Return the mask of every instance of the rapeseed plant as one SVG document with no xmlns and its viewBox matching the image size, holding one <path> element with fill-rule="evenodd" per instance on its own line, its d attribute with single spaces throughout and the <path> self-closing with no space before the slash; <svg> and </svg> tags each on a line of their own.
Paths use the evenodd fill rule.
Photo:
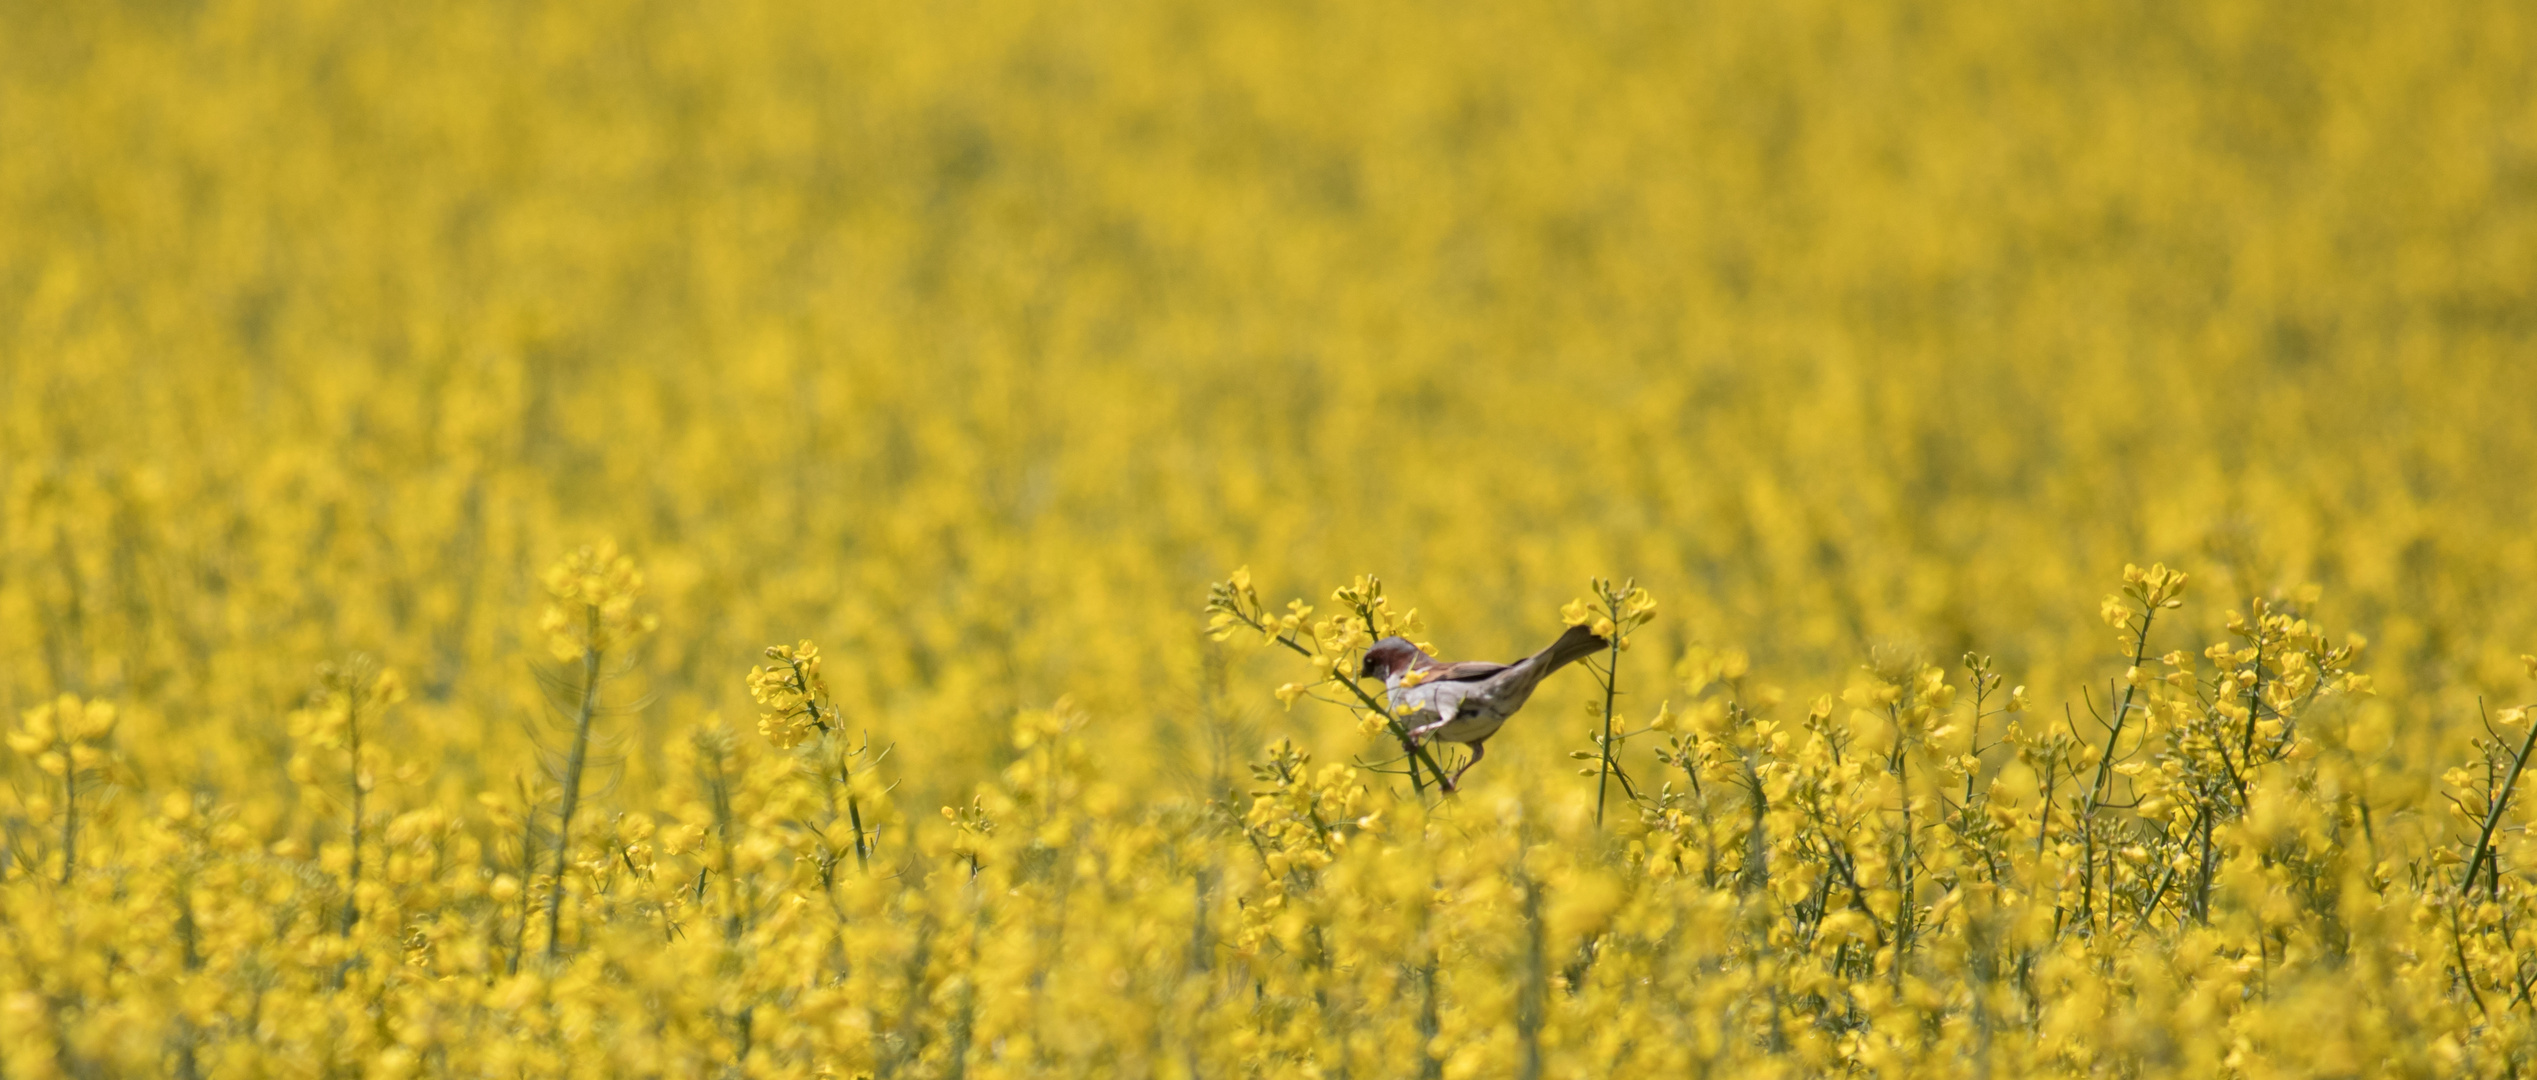
<svg viewBox="0 0 2537 1080">
<path fill-rule="evenodd" d="M 1594 737 L 1597 781 L 1596 822 L 1601 825 L 1613 778 L 1619 777 L 1625 791 L 1635 796 L 1626 773 L 1616 766 L 1617 736 L 1615 732 L 1619 658 L 1629 645 L 1631 632 L 1653 618 L 1657 605 L 1652 595 L 1631 581 L 1617 585 L 1601 578 L 1592 582 L 1593 599 L 1578 598 L 1560 610 L 1565 624 L 1585 627 L 1608 643 L 1600 668 L 1587 661 L 1602 690 L 1600 703 L 1588 702 L 1588 708 L 1600 715 L 1601 731 Z"/>
<path fill-rule="evenodd" d="M 59 882 L 68 886 L 77 870 L 81 796 L 109 771 L 114 761 L 110 741 L 117 722 L 117 709 L 111 701 L 83 700 L 74 695 L 66 694 L 26 710 L 6 739 L 10 748 L 31 764 L 40 776 L 51 778 L 48 791 L 25 800 L 27 816 L 38 820 L 51 816 L 55 796 L 59 798 Z"/>
<path fill-rule="evenodd" d="M 551 598 L 538 623 L 555 661 L 578 664 L 578 678 L 572 686 L 572 744 L 562 772 L 547 916 L 546 955 L 550 961 L 560 955 L 563 900 L 567 888 L 566 865 L 574 847 L 572 827 L 589 758 L 593 722 L 599 709 L 604 662 L 657 625 L 657 615 L 633 611 L 645 580 L 631 557 L 618 552 L 611 541 L 576 551 L 550 568 L 542 581 Z"/>
<path fill-rule="evenodd" d="M 340 769 L 346 800 L 343 931 L 348 936 L 359 919 L 364 836 L 369 826 L 367 801 L 387 763 L 375 740 L 365 749 L 362 737 L 364 721 L 376 724 L 388 708 L 404 700 L 408 694 L 400 676 L 391 669 L 380 669 L 370 658 L 357 655 L 342 663 L 321 665 L 318 672 L 319 688 L 312 693 L 308 707 L 290 718 L 294 737 L 300 744 L 287 769 L 292 780 L 313 790 L 320 788 L 319 757 L 343 753 Z"/>
</svg>

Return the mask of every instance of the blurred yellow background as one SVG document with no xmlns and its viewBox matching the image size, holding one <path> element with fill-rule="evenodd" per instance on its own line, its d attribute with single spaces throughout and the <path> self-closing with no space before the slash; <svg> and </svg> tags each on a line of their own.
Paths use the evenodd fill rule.
<svg viewBox="0 0 2537 1080">
<path fill-rule="evenodd" d="M 1538 646 L 1588 575 L 1634 575 L 1669 603 L 1654 640 L 1738 643 L 1791 686 L 1835 688 L 1872 647 L 1988 652 L 2050 702 L 2107 673 L 2087 612 L 2126 559 L 2195 569 L 2204 626 L 2233 597 L 2322 584 L 2328 618 L 2374 638 L 2379 684 L 2423 717 L 2454 715 L 2536 639 L 2527 404 L 2537 390 L 2537 116 L 2524 5 L 1958 4 L 355 4 L 10 4 L 0 52 L 0 475 L 7 497 L 0 588 L 0 705 L 80 689 L 254 741 L 322 659 L 361 649 L 412 672 L 436 739 L 502 732 L 533 708 L 518 661 L 538 568 L 572 546 L 611 536 L 648 563 L 665 628 L 645 660 L 647 727 L 745 702 L 733 671 L 768 641 L 819 638 L 851 712 L 938 770 L 983 768 L 1011 711 L 1072 694 L 1157 767 L 1197 753 L 1186 718 L 1211 687 L 1194 615 L 1207 579 L 1248 562 L 1269 592 L 1317 597 L 1357 572 L 1381 573 L 1452 655 L 1503 658 Z M 201 755 L 134 751 L 158 779 L 215 782 Z M 1238 666 L 1224 691 L 1248 706 L 1272 675 Z M 1335 753 L 1354 736 L 1299 710 Z M 1547 749 L 1551 720 L 1512 733 Z"/>
</svg>

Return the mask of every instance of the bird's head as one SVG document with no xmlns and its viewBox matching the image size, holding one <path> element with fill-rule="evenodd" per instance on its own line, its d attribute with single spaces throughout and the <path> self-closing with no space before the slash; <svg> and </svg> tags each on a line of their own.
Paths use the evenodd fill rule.
<svg viewBox="0 0 2537 1080">
<path fill-rule="evenodd" d="M 1363 678 L 1379 678 L 1387 681 L 1412 667 L 1425 654 L 1404 637 L 1394 636 L 1382 639 L 1369 647 L 1364 655 L 1359 676 Z"/>
</svg>

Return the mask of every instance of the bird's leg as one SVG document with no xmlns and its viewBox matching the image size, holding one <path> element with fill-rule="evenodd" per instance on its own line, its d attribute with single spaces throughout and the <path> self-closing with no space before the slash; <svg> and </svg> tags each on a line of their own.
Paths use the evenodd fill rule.
<svg viewBox="0 0 2537 1080">
<path fill-rule="evenodd" d="M 1452 722 L 1456 715 L 1456 711 L 1449 708 L 1440 708 L 1437 712 L 1436 719 L 1428 723 L 1420 725 L 1410 730 L 1413 741 L 1422 741 L 1430 734 L 1436 732 Z"/>
<path fill-rule="evenodd" d="M 1458 768 L 1444 787 L 1449 791 L 1458 790 L 1458 779 L 1484 756 L 1485 739 L 1473 741 L 1470 745 L 1471 753 L 1469 759 Z"/>
</svg>

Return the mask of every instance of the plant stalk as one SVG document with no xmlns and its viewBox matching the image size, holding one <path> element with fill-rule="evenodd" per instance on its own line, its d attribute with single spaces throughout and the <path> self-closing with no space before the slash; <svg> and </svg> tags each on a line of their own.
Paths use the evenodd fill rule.
<svg viewBox="0 0 2537 1080">
<path fill-rule="evenodd" d="M 356 681 L 347 698 L 346 725 L 350 754 L 351 815 L 349 828 L 350 850 L 347 893 L 344 907 L 341 934 L 348 937 L 359 918 L 357 895 L 361 869 L 362 830 L 364 809 L 364 788 L 361 775 L 361 750 L 358 725 L 358 715 L 360 687 Z"/>
<path fill-rule="evenodd" d="M 601 655 L 597 647 L 584 647 L 583 656 L 584 686 L 575 722 L 575 738 L 564 779 L 553 865 L 553 883 L 548 906 L 549 937 L 545 953 L 550 960 L 560 956 L 560 913 L 566 888 L 565 874 L 571 841 L 570 827 L 577 805 L 580 786 L 586 764 L 591 724 L 595 712 Z M 598 634 L 599 612 L 596 606 L 586 606 L 589 634 L 594 640 Z"/>
<path fill-rule="evenodd" d="M 1617 666 L 1623 634 L 1617 628 L 1612 636 L 1602 680 L 1604 695 L 1602 714 L 1602 732 L 1599 748 L 1601 752 L 1596 818 L 1598 829 L 1604 824 L 1608 790 L 1615 763 L 1613 759 L 1613 726 L 1617 693 Z M 1616 610 L 1611 612 L 1617 626 L 1620 613 Z"/>
<path fill-rule="evenodd" d="M 2481 827 L 2475 848 L 2460 883 L 2460 895 L 2465 895 L 2472 887 L 2485 860 L 2492 855 L 2492 839 L 2501 817 L 2532 752 L 2537 752 L 2537 720 L 2531 720 L 2529 733 L 2515 755 L 2502 786 L 2491 801 Z M 2495 874 L 2498 878 L 2498 857 L 2494 855 L 2496 862 Z"/>
</svg>

